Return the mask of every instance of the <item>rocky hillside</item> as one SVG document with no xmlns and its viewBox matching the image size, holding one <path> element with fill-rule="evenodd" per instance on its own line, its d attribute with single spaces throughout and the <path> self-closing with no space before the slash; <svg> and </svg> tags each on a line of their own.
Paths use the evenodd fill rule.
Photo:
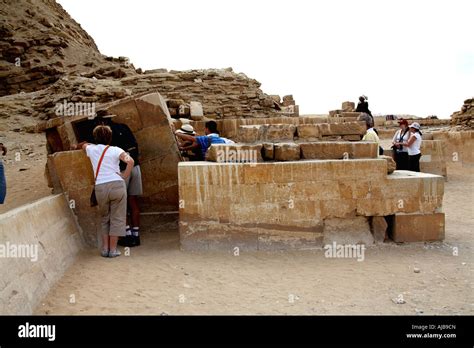
<svg viewBox="0 0 474 348">
<path fill-rule="evenodd" d="M 126 57 L 111 58 L 101 54 L 94 41 L 66 11 L 53 0 L 0 0 L 1 5 L 0 36 L 0 130 L 21 129 L 25 126 L 33 126 L 38 119 L 50 119 L 58 116 L 55 110 L 58 103 L 95 103 L 99 109 L 101 104 L 109 102 L 139 93 L 155 91 L 162 93 L 165 97 L 179 102 L 185 108 L 192 100 L 203 104 L 204 116 L 213 118 L 266 117 L 286 115 L 297 115 L 297 108 L 291 107 L 261 91 L 259 82 L 244 75 L 235 73 L 232 69 L 176 71 L 161 69 L 143 72 L 132 65 Z"/>
<path fill-rule="evenodd" d="M 53 0 L 2 0 L 0 28 L 0 49 L 1 53 L 0 68 L 0 96 L 40 90 L 55 82 L 60 78 L 68 75 L 77 76 L 94 75 L 100 78 L 119 78 L 135 73 L 133 66 L 129 65 L 125 58 L 115 59 L 101 55 L 93 39 L 81 28 L 80 24 L 73 20 L 63 8 Z"/>
<path fill-rule="evenodd" d="M 452 125 L 459 126 L 460 126 L 464 128 L 472 128 L 474 127 L 474 123 L 472 123 L 472 119 L 474 118 L 474 98 L 470 98 L 465 100 L 463 105 L 460 111 L 454 112 L 451 116 L 451 121 Z"/>
</svg>

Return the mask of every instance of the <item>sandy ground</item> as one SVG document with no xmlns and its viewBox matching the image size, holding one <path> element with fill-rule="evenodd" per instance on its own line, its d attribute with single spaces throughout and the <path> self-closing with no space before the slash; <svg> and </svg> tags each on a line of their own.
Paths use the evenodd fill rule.
<svg viewBox="0 0 474 348">
<path fill-rule="evenodd" d="M 44 176 L 47 153 L 45 143 L 45 134 L 32 134 L 8 131 L 0 133 L 0 142 L 7 146 L 7 155 L 1 159 L 4 163 L 7 185 L 7 196 L 4 204 L 0 206 L 0 214 L 12 209 L 39 199 L 51 194 L 51 189 L 47 187 L 47 181 Z"/>
<path fill-rule="evenodd" d="M 445 242 L 402 244 L 388 243 L 367 249 L 363 263 L 352 259 L 325 259 L 323 251 L 271 253 L 244 253 L 239 255 L 212 253 L 186 253 L 179 250 L 176 216 L 163 217 L 142 235 L 143 246 L 132 249 L 130 256 L 122 256 L 116 259 L 103 259 L 93 250 L 84 251 L 35 311 L 36 314 L 179 314 L 421 314 L 474 314 L 473 265 L 474 190 L 473 185 L 474 172 L 472 168 L 449 168 L 449 180 L 445 185 L 446 238 Z M 392 300 L 402 296 L 405 304 L 396 304 Z M 70 303 L 71 295 L 75 296 L 75 303 Z M 420 269 L 419 273 L 414 272 L 415 267 Z"/>
</svg>

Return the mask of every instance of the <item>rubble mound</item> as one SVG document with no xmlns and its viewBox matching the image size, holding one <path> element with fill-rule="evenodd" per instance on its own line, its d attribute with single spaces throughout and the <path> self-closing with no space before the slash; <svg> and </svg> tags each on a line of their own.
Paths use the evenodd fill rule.
<svg viewBox="0 0 474 348">
<path fill-rule="evenodd" d="M 99 105 L 146 92 L 159 92 L 169 101 L 171 114 L 176 118 L 191 118 L 192 103 L 202 103 L 197 108 L 202 111 L 202 116 L 214 119 L 289 116 L 298 116 L 298 107 L 291 96 L 287 96 L 281 101 L 279 96 L 270 96 L 262 92 L 259 82 L 241 73 L 235 73 L 232 68 L 182 71 L 170 71 L 163 69 L 143 71 L 134 67 L 126 57 L 108 57 L 100 53 L 92 37 L 54 0 L 21 0 L 15 1 L 1 0 L 2 4 L 0 26 L 0 121 L 10 129 L 33 123 L 24 119 L 31 116 L 43 120 L 64 116 L 56 114 L 57 105 L 64 103 L 94 103 Z"/>
<path fill-rule="evenodd" d="M 465 100 L 463 105 L 460 111 L 454 112 L 451 116 L 451 124 L 455 126 L 460 126 L 464 128 L 473 128 L 474 125 L 471 122 L 472 118 L 474 118 L 474 98 L 470 98 Z"/>
</svg>

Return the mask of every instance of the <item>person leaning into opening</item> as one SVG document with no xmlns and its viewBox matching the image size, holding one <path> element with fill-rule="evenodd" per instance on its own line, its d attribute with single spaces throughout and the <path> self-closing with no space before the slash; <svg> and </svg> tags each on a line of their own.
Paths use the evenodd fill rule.
<svg viewBox="0 0 474 348">
<path fill-rule="evenodd" d="M 197 148 L 200 149 L 203 160 L 206 158 L 207 151 L 211 144 L 226 144 L 225 138 L 220 137 L 217 130 L 217 123 L 214 121 L 207 121 L 205 124 L 205 136 L 195 136 L 187 134 L 182 133 L 177 131 L 175 133 L 176 136 L 184 141 L 189 142 L 191 145 L 184 146 L 180 147 L 180 150 L 185 151 L 190 150 L 192 151 Z"/>
<path fill-rule="evenodd" d="M 398 121 L 400 128 L 395 134 L 392 141 L 392 145 L 393 157 L 396 163 L 396 170 L 409 170 L 409 166 L 408 147 L 401 145 L 395 145 L 398 143 L 404 143 L 408 142 L 410 135 L 408 124 L 408 120 L 402 119 Z"/>
<path fill-rule="evenodd" d="M 90 159 L 95 174 L 100 159 L 103 154 L 103 159 L 95 183 L 95 191 L 101 217 L 102 247 L 101 255 L 104 257 L 117 257 L 121 254 L 117 249 L 118 237 L 125 236 L 126 226 L 127 204 L 127 191 L 125 180 L 129 177 L 134 165 L 134 161 L 125 151 L 118 147 L 109 145 L 112 140 L 112 131 L 109 126 L 99 125 L 94 128 L 93 135 L 95 141 L 98 145 L 86 143 L 81 146 L 86 151 L 87 155 Z M 124 161 L 127 165 L 125 170 L 121 174 L 119 165 L 120 161 Z"/>
<path fill-rule="evenodd" d="M 420 150 L 422 142 L 422 134 L 420 130 L 421 126 L 415 122 L 409 126 L 410 136 L 407 142 L 397 142 L 396 145 L 406 146 L 408 150 L 408 166 L 410 171 L 420 172 L 420 164 L 419 164 L 421 156 L 421 150 Z"/>
</svg>

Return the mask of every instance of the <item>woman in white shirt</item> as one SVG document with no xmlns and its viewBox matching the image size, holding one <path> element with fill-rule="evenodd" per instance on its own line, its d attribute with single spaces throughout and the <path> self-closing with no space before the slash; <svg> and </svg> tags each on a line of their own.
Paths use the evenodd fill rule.
<svg viewBox="0 0 474 348">
<path fill-rule="evenodd" d="M 406 146 L 408 150 L 409 162 L 409 170 L 417 172 L 420 172 L 420 164 L 419 164 L 421 156 L 421 149 L 420 151 L 422 140 L 422 134 L 420 130 L 421 126 L 415 122 L 409 126 L 410 136 L 407 142 L 399 142 L 395 144 L 399 145 Z"/>
<path fill-rule="evenodd" d="M 134 160 L 121 148 L 109 145 L 112 139 L 112 131 L 110 127 L 102 125 L 94 128 L 93 133 L 94 138 L 97 145 L 85 143 L 81 145 L 86 152 L 91 161 L 95 177 L 95 192 L 101 217 L 102 233 L 102 248 L 101 255 L 104 257 L 117 257 L 121 254 L 117 249 L 118 237 L 126 235 L 127 194 L 126 185 L 124 179 L 128 178 L 134 166 Z M 119 164 L 120 160 L 128 164 L 123 174 L 120 171 Z M 100 161 L 100 166 L 97 170 L 97 168 Z"/>
<path fill-rule="evenodd" d="M 411 133 L 410 133 L 408 125 L 408 121 L 404 119 L 400 119 L 402 120 L 398 121 L 400 128 L 395 134 L 392 141 L 392 145 L 393 157 L 396 163 L 396 170 L 409 170 L 409 164 L 408 147 L 401 145 L 397 145 L 397 143 L 407 143 L 409 139 Z"/>
</svg>

